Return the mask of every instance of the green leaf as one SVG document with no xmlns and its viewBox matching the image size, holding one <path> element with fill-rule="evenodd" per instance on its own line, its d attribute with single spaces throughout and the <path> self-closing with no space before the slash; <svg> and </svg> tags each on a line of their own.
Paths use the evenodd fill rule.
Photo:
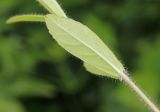
<svg viewBox="0 0 160 112">
<path fill-rule="evenodd" d="M 66 15 L 56 0 L 38 0 L 39 3 L 50 12 L 50 13 L 55 14 L 59 16 L 66 17 Z"/>
<path fill-rule="evenodd" d="M 21 104 L 20 105 L 20 101 L 19 103 L 16 99 L 14 99 L 4 96 L 0 96 L 0 100 L 1 98 L 0 103 L 0 112 L 25 112 L 25 110 Z"/>
<path fill-rule="evenodd" d="M 107 45 L 112 47 L 113 50 L 114 48 L 115 47 L 117 43 L 116 42 L 116 37 L 114 29 L 111 24 L 105 21 L 104 21 L 99 17 L 94 14 L 91 13 L 91 12 L 87 12 L 89 13 L 84 14 L 82 18 L 84 24 L 86 25 L 98 35 Z"/>
<path fill-rule="evenodd" d="M 0 94 L 4 94 L 10 96 L 50 96 L 53 92 L 55 89 L 56 88 L 52 85 L 42 80 L 32 79 L 23 79 L 19 80 L 15 80 L 17 81 L 12 83 L 13 84 L 8 84 L 6 88 L 2 89 L 4 90 L 0 92 Z"/>
<path fill-rule="evenodd" d="M 105 71 L 100 69 L 101 68 L 96 68 L 96 66 L 88 64 L 89 63 L 84 63 L 84 68 L 85 66 L 86 70 L 94 74 L 100 75 L 105 76 L 103 75 L 107 76 L 108 74 L 107 75 Z"/>
<path fill-rule="evenodd" d="M 53 14 L 50 14 L 46 16 L 46 23 L 50 33 L 53 37 L 59 44 L 61 46 L 70 53 L 75 56 L 79 58 L 85 62 L 85 63 L 90 65 L 93 66 L 89 68 L 87 65 L 87 67 L 90 72 L 98 74 L 97 71 L 99 71 L 99 73 L 106 73 L 100 75 L 111 77 L 116 79 L 120 79 L 121 78 L 119 74 L 120 72 L 121 74 L 124 70 L 124 68 L 122 65 L 116 58 L 109 48 L 105 45 L 99 37 L 87 27 L 84 25 L 71 19 L 57 16 Z M 96 69 L 96 73 L 95 71 Z"/>
<path fill-rule="evenodd" d="M 42 15 L 17 15 L 19 16 L 14 16 L 8 19 L 7 22 L 8 24 L 12 23 L 23 22 L 44 22 L 44 16 Z"/>
</svg>

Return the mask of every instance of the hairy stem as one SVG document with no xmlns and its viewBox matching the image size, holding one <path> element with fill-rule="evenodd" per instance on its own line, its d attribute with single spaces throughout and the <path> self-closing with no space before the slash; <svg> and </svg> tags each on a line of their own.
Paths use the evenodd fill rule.
<svg viewBox="0 0 160 112">
<path fill-rule="evenodd" d="M 147 97 L 135 83 L 124 73 L 122 75 L 121 73 L 122 79 L 128 86 L 134 90 L 139 97 L 143 100 L 145 104 L 147 104 L 150 109 L 154 112 L 160 112 L 160 110 L 159 110 L 157 106 L 156 108 L 156 105 Z"/>
<path fill-rule="evenodd" d="M 8 24 L 12 23 L 23 22 L 45 22 L 45 16 L 41 15 L 17 15 L 19 16 L 14 16 L 8 19 L 7 22 Z"/>
</svg>

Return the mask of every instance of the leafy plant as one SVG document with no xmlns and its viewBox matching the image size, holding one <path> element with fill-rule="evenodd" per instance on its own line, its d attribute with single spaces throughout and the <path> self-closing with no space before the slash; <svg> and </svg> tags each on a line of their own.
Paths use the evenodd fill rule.
<svg viewBox="0 0 160 112">
<path fill-rule="evenodd" d="M 8 20 L 7 23 L 26 22 L 45 22 L 49 31 L 53 38 L 57 41 L 60 46 L 73 55 L 81 59 L 84 63 L 85 68 L 90 72 L 94 74 L 110 77 L 115 79 L 119 79 L 119 80 L 124 82 L 125 83 L 136 92 L 145 103 L 155 112 L 159 112 L 159 110 L 147 96 L 137 87 L 133 81 L 129 78 L 128 73 L 123 66 L 108 47 L 104 44 L 100 38 L 86 26 L 70 18 L 68 18 L 62 9 L 59 5 L 56 0 L 38 0 L 50 13 L 51 14 L 43 15 L 22 15 L 13 17 Z"/>
</svg>

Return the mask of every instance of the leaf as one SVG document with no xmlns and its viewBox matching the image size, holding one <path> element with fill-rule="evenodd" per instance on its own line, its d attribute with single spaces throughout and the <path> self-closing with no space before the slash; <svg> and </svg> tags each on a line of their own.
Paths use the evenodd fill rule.
<svg viewBox="0 0 160 112">
<path fill-rule="evenodd" d="M 19 16 L 14 16 L 8 19 L 7 22 L 8 24 L 12 23 L 23 22 L 44 22 L 44 16 L 42 15 L 17 15 Z"/>
<path fill-rule="evenodd" d="M 85 66 L 88 68 L 86 69 L 90 71 L 90 72 L 98 74 L 97 71 L 100 73 L 106 73 L 104 74 L 100 74 L 102 75 L 110 77 L 117 79 L 119 79 L 121 78 L 119 74 L 120 72 L 121 74 L 124 70 L 123 66 L 122 65 L 116 58 L 109 48 L 105 45 L 99 37 L 87 27 L 84 25 L 71 19 L 57 16 L 53 14 L 50 14 L 46 16 L 46 23 L 50 33 L 53 37 L 58 43 L 61 46 L 70 53 L 75 56 L 79 58 L 85 62 L 85 64 L 88 64 L 92 66 L 92 67 Z M 96 69 L 96 73 L 95 71 Z"/>
<path fill-rule="evenodd" d="M 0 112 L 25 112 L 25 108 L 24 110 L 23 105 L 19 104 L 21 103 L 19 102 L 15 99 L 10 98 L 5 96 L 0 96 L 0 100 L 1 98 L 0 103 Z"/>
<path fill-rule="evenodd" d="M 50 96 L 55 89 L 56 88 L 52 85 L 42 80 L 32 79 L 22 79 L 20 80 L 16 80 L 16 82 L 11 83 L 13 84 L 8 84 L 6 88 L 1 91 L 0 94 L 4 94 L 10 96 Z"/>
<path fill-rule="evenodd" d="M 104 21 L 99 17 L 94 14 L 91 13 L 91 12 L 87 12 L 89 13 L 84 14 L 82 19 L 84 24 L 86 25 L 100 37 L 103 41 L 104 43 L 113 48 L 115 47 L 117 43 L 116 42 L 114 29 L 111 24 Z"/>
<path fill-rule="evenodd" d="M 64 12 L 56 0 L 38 0 L 39 3 L 51 13 L 56 14 L 58 16 L 65 17 L 67 18 L 66 14 Z M 8 24 L 12 23 L 23 22 L 44 22 L 44 16 L 42 15 L 17 15 L 19 16 L 14 16 L 8 19 L 7 22 Z"/>
<path fill-rule="evenodd" d="M 58 16 L 65 17 L 66 17 L 66 15 L 56 0 L 38 0 L 38 1 L 43 7 L 44 5 L 44 9 L 45 7 L 50 13 L 55 14 Z"/>
<path fill-rule="evenodd" d="M 84 68 L 85 66 L 86 70 L 94 74 L 100 75 L 104 76 L 102 75 L 106 75 L 106 76 L 108 75 L 104 72 L 106 71 L 101 70 L 100 68 L 96 68 L 96 66 L 85 63 L 84 64 Z"/>
</svg>

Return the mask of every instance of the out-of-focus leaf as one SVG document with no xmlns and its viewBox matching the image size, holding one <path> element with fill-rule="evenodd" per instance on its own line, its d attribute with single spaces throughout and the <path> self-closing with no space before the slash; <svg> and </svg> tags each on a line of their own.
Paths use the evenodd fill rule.
<svg viewBox="0 0 160 112">
<path fill-rule="evenodd" d="M 60 64 L 62 65 L 58 65 L 57 71 L 60 77 L 60 78 L 58 82 L 59 87 L 58 89 L 63 92 L 65 93 L 74 94 L 81 90 L 85 85 L 87 82 L 89 77 L 87 76 L 86 72 L 80 71 L 81 72 L 76 72 L 76 73 L 72 71 L 72 69 L 68 66 L 70 65 L 64 64 Z"/>
<path fill-rule="evenodd" d="M 67 52 L 58 45 L 56 43 L 49 45 L 49 46 L 47 50 L 47 54 L 49 55 L 48 59 L 49 57 L 50 61 L 57 62 L 61 62 L 65 60 L 66 60 L 66 59 L 68 56 Z"/>
<path fill-rule="evenodd" d="M 4 12 L 10 11 L 11 8 L 15 7 L 21 3 L 23 2 L 20 0 L 13 0 L 15 1 L 11 0 L 5 1 L 6 0 L 0 2 L 1 11 L 0 9 L 0 15 L 6 13 Z"/>
<path fill-rule="evenodd" d="M 1 69 L 0 74 L 1 72 L 0 78 L 3 75 L 5 75 L 5 77 L 9 76 L 18 75 L 17 73 L 18 73 L 22 75 L 26 75 L 21 73 L 28 72 L 33 68 L 33 67 L 35 63 L 34 57 L 30 54 L 23 50 L 24 48 L 21 43 L 20 40 L 12 38 L 7 39 L 3 38 L 1 38 L 0 41 L 0 45 L 4 47 L 0 47 L 0 52 L 1 56 L 0 54 L 1 65 Z"/>
<path fill-rule="evenodd" d="M 25 112 L 25 109 L 23 107 L 17 100 L 8 98 L 3 96 L 0 96 L 0 112 Z"/>
<path fill-rule="evenodd" d="M 43 81 L 42 81 L 35 79 L 23 79 L 19 80 L 14 81 L 16 82 L 9 83 L 6 87 L 1 90 L 4 90 L 0 92 L 0 94 L 2 94 L 10 96 L 50 96 L 55 88 L 53 85 L 48 84 Z"/>
</svg>

